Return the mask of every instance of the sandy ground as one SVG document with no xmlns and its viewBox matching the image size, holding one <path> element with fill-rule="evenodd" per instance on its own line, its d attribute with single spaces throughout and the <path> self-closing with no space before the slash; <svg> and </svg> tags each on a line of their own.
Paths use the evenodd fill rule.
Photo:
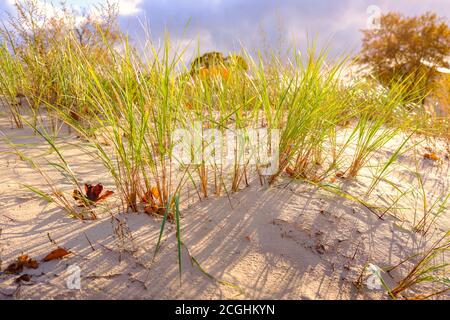
<svg viewBox="0 0 450 320">
<path fill-rule="evenodd" d="M 384 290 L 370 290 L 364 285 L 358 289 L 355 285 L 366 263 L 373 263 L 382 267 L 396 264 L 415 253 L 423 251 L 437 236 L 450 228 L 450 214 L 445 212 L 426 236 L 410 231 L 414 219 L 411 212 L 398 211 L 397 217 L 387 215 L 383 221 L 363 205 L 303 183 L 281 179 L 274 188 L 261 187 L 256 181 L 249 187 L 231 195 L 231 204 L 227 197 L 211 197 L 183 208 L 182 229 L 183 248 L 181 283 L 179 278 L 175 229 L 170 223 L 164 235 L 160 253 L 152 261 L 161 221 L 145 214 L 100 213 L 98 221 L 81 221 L 67 217 L 58 209 L 38 198 L 23 187 L 23 183 L 46 186 L 38 174 L 10 151 L 3 137 L 0 141 L 0 259 L 2 271 L 23 252 L 40 261 L 39 269 L 27 269 L 23 272 L 32 275 L 31 282 L 19 284 L 14 281 L 19 275 L 0 274 L 0 299 L 298 299 L 388 299 Z M 433 198 L 449 190 L 450 162 L 445 157 L 448 152 L 443 142 L 430 143 L 443 160 L 436 162 L 424 159 L 421 155 L 430 142 L 424 141 L 400 157 L 389 176 L 401 185 L 410 184 L 414 187 L 414 149 L 416 152 L 420 171 L 424 178 L 428 195 Z M 75 146 L 80 141 L 69 135 L 60 139 L 64 154 L 79 177 L 88 177 L 82 182 L 101 182 L 107 187 L 114 190 L 113 182 L 107 179 L 101 164 L 95 163 Z M 49 147 L 27 129 L 12 129 L 4 115 L 0 121 L 0 130 L 37 160 L 49 152 Z M 357 180 L 339 179 L 334 183 L 350 194 L 363 195 L 371 181 L 373 170 L 369 168 L 362 171 Z M 395 196 L 395 189 L 382 182 L 366 201 L 382 206 Z M 73 253 L 62 260 L 42 262 L 42 258 L 57 246 L 50 239 Z M 387 283 L 392 286 L 409 270 L 411 264 L 406 263 L 390 273 L 382 274 Z M 81 271 L 81 289 L 68 289 L 69 266 L 78 266 Z M 388 158 L 399 142 L 400 137 L 383 150 L 379 150 L 374 161 Z M 69 193 L 72 188 L 60 176 L 53 176 L 59 188 Z M 415 195 L 404 199 L 411 207 L 417 199 Z M 190 255 L 199 262 L 201 269 L 190 259 Z M 417 143 L 424 139 L 417 137 L 410 144 Z M 442 295 L 441 299 L 449 299 L 450 295 Z M 114 198 L 108 204 L 114 207 Z"/>
</svg>

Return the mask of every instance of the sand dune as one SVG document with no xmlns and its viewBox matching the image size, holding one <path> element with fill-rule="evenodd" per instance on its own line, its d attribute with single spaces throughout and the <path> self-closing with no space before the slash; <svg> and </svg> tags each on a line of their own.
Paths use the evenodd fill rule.
<svg viewBox="0 0 450 320">
<path fill-rule="evenodd" d="M 22 183 L 45 186 L 40 176 L 12 153 L 4 138 L 0 141 L 0 230 L 0 254 L 2 271 L 23 252 L 40 261 L 47 254 L 58 246 L 69 249 L 73 253 L 60 261 L 40 262 L 39 268 L 23 271 L 33 276 L 30 282 L 21 284 L 14 282 L 18 275 L 0 274 L 0 299 L 212 299 L 388 299 L 384 290 L 369 290 L 363 280 L 361 288 L 356 285 L 366 263 L 372 263 L 381 267 L 391 266 L 427 248 L 437 236 L 450 228 L 450 217 L 447 210 L 426 236 L 412 231 L 413 213 L 399 211 L 397 217 L 386 215 L 382 220 L 368 208 L 356 202 L 304 183 L 282 178 L 272 187 L 261 187 L 256 180 L 247 188 L 227 196 L 215 197 L 184 204 L 181 235 L 184 243 L 181 282 L 179 278 L 175 232 L 174 226 L 169 224 L 164 235 L 160 253 L 152 261 L 161 221 L 145 214 L 121 214 L 115 197 L 108 201 L 109 211 L 98 207 L 99 219 L 95 221 L 81 221 L 65 216 L 63 212 L 35 196 L 23 187 Z M 439 163 L 423 158 L 424 147 L 431 143 L 418 136 L 409 142 L 412 147 L 394 166 L 390 178 L 400 184 L 413 184 L 416 156 L 430 197 L 435 197 L 449 189 L 450 164 L 445 143 L 434 140 L 433 146 L 442 158 Z M 72 135 L 62 135 L 59 141 L 75 173 L 93 182 L 100 181 L 109 188 L 114 189 L 113 182 L 107 179 L 100 164 L 94 162 L 73 145 L 83 143 Z M 10 129 L 6 120 L 2 118 L 1 131 L 36 159 L 49 152 L 48 146 L 28 129 Z M 333 183 L 342 187 L 345 192 L 363 197 L 371 181 L 372 169 L 365 168 L 356 180 L 337 179 Z M 366 201 L 381 206 L 395 196 L 395 189 L 386 183 L 381 183 Z M 70 266 L 79 266 L 81 273 L 81 290 L 72 290 L 67 287 L 68 270 Z M 385 281 L 392 286 L 412 267 L 409 261 L 392 272 L 382 274 Z M 388 158 L 400 140 L 400 136 L 376 154 L 375 162 Z M 62 192 L 71 192 L 71 186 L 55 174 L 54 178 Z M 404 205 L 413 206 L 414 198 L 406 197 Z M 191 256 L 200 264 L 201 268 L 194 264 Z M 439 298 L 450 298 L 448 294 Z"/>
</svg>

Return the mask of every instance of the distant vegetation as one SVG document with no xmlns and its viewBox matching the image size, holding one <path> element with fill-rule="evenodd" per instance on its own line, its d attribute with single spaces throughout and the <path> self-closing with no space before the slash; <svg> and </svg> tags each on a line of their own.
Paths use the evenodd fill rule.
<svg viewBox="0 0 450 320">
<path fill-rule="evenodd" d="M 450 28 L 445 19 L 438 17 L 434 12 L 415 17 L 406 17 L 396 13 L 388 13 L 380 17 L 379 27 L 363 31 L 364 35 L 360 61 L 370 65 L 376 77 L 382 84 L 387 86 L 401 79 L 408 79 L 412 86 L 421 86 L 420 96 L 416 99 L 422 100 L 430 92 L 440 89 L 440 79 L 439 68 L 450 68 Z"/>
</svg>

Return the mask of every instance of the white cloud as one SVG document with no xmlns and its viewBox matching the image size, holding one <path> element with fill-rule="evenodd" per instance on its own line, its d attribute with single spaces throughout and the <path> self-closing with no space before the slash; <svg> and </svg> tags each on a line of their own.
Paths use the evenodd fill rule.
<svg viewBox="0 0 450 320">
<path fill-rule="evenodd" d="M 118 2 L 119 10 L 119 14 L 123 16 L 126 16 L 136 14 L 142 11 L 142 9 L 138 7 L 142 2 L 142 0 L 122 0 Z"/>
</svg>

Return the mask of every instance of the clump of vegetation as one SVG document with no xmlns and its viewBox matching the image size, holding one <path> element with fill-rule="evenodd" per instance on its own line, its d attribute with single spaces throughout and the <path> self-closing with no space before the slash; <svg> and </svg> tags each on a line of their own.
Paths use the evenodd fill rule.
<svg viewBox="0 0 450 320">
<path fill-rule="evenodd" d="M 47 109 L 49 117 L 53 115 L 50 111 L 49 104 L 56 106 L 61 109 L 66 109 L 75 115 L 87 111 L 87 106 L 77 98 L 80 89 L 77 85 L 80 80 L 79 74 L 68 72 L 67 57 L 74 48 L 78 46 L 82 54 L 91 61 L 95 61 L 97 68 L 107 68 L 112 61 L 108 48 L 119 42 L 121 35 L 117 21 L 117 6 L 109 3 L 97 7 L 96 14 L 85 15 L 79 18 L 73 10 L 65 5 L 61 8 L 53 7 L 54 15 L 48 16 L 43 6 L 36 0 L 15 1 L 16 15 L 10 15 L 3 28 L 0 28 L 1 54 L 2 60 L 0 71 L 2 75 L 0 95 L 7 97 L 10 102 L 15 102 L 18 95 L 23 96 L 34 115 L 34 122 L 36 126 L 39 108 Z M 14 103 L 10 103 L 12 115 L 17 126 L 21 126 L 19 110 Z M 58 118 L 52 118 L 54 129 Z"/>
<path fill-rule="evenodd" d="M 445 19 L 439 17 L 434 13 L 429 12 L 420 16 L 406 17 L 397 13 L 388 13 L 380 17 L 378 28 L 363 30 L 364 37 L 360 57 L 360 62 L 368 65 L 371 69 L 372 73 L 383 86 L 390 87 L 392 83 L 396 83 L 400 81 L 406 81 L 407 87 L 404 93 L 413 102 L 420 104 L 420 106 L 409 105 L 406 112 L 402 113 L 402 117 L 407 117 L 417 124 L 420 132 L 433 135 L 448 137 L 448 107 L 450 100 L 444 98 L 446 75 L 441 71 L 450 68 L 450 62 L 448 58 L 450 54 L 450 28 Z"/>
<path fill-rule="evenodd" d="M 426 94 L 432 87 L 437 75 L 439 67 L 450 67 L 448 59 L 450 52 L 450 29 L 445 20 L 432 13 L 428 13 L 415 17 L 405 17 L 396 13 L 388 13 L 380 17 L 379 27 L 363 31 L 364 35 L 361 56 L 361 62 L 369 64 L 372 68 L 377 78 L 384 85 L 389 86 L 393 79 L 410 79 L 409 83 L 416 86 L 418 81 L 422 82 L 422 92 L 417 98 L 422 101 Z"/>
<path fill-rule="evenodd" d="M 450 291 L 450 280 L 448 277 L 450 263 L 445 261 L 439 262 L 436 260 L 440 260 L 443 255 L 448 254 L 450 247 L 450 232 L 447 232 L 428 249 L 423 253 L 413 257 L 416 261 L 410 269 L 406 276 L 398 282 L 396 286 L 390 290 L 390 294 L 395 298 L 403 295 L 410 299 L 424 300 Z M 408 295 L 408 291 L 420 285 L 427 285 L 425 284 L 438 285 L 432 289 L 432 291 L 426 294 L 416 295 Z M 402 263 L 388 270 L 391 271 L 407 261 L 403 261 Z"/>
<path fill-rule="evenodd" d="M 249 68 L 247 61 L 240 55 L 233 54 L 229 56 L 225 57 L 222 53 L 218 52 L 208 52 L 194 59 L 190 66 L 190 72 L 191 76 L 197 75 L 203 78 L 220 75 L 224 78 L 228 78 L 229 73 L 229 69 L 236 69 L 244 71 L 247 71 Z"/>
<path fill-rule="evenodd" d="M 279 150 L 273 159 L 278 165 L 277 171 L 263 175 L 260 167 L 256 170 L 262 183 L 267 178 L 270 184 L 286 171 L 289 176 L 319 182 L 334 174 L 340 163 L 343 152 L 348 145 L 356 143 L 353 160 L 349 167 L 343 169 L 355 177 L 374 153 L 408 125 L 391 125 L 396 110 L 410 104 L 405 91 L 411 88 L 407 78 L 382 90 L 366 81 L 349 84 L 341 82 L 341 76 L 352 61 L 344 57 L 332 63 L 327 63 L 327 50 L 317 50 L 313 44 L 305 56 L 296 50 L 285 64 L 275 56 L 270 60 L 263 60 L 262 55 L 256 61 L 249 55 L 224 55 L 218 52 L 210 52 L 196 58 L 188 67 L 183 65 L 184 50 L 172 52 L 168 38 L 162 48 L 151 48 L 153 60 L 144 60 L 117 27 L 115 6 L 103 7 L 101 19 L 86 16 L 81 24 L 72 27 L 74 16 L 68 8 L 62 8 L 63 16 L 45 20 L 40 16 L 36 1 L 28 0 L 16 4 L 18 16 L 10 18 L 10 29 L 3 30 L 4 40 L 2 54 L 9 58 L 1 62 L 2 70 L 9 70 L 17 64 L 18 74 L 5 72 L 3 95 L 12 98 L 20 90 L 30 102 L 35 128 L 38 116 L 43 109 L 54 123 L 62 121 L 90 143 L 96 156 L 103 164 L 115 182 L 118 193 L 126 210 L 138 211 L 141 198 L 155 187 L 159 196 L 153 207 L 164 208 L 181 190 L 187 181 L 191 182 L 199 195 L 208 196 L 213 176 L 213 190 L 217 195 L 223 190 L 238 191 L 240 187 L 249 185 L 250 160 L 243 160 L 238 151 L 242 142 L 234 141 L 233 166 L 225 166 L 221 160 L 211 163 L 204 158 L 210 145 L 204 135 L 207 128 L 225 134 L 231 130 L 261 127 L 279 131 L 279 144 L 270 148 Z M 179 165 L 173 153 L 176 142 L 173 135 L 176 130 L 196 128 L 196 123 L 201 123 L 200 132 L 203 139 L 200 150 L 190 150 L 201 153 L 201 163 L 194 165 Z M 337 150 L 336 141 L 340 124 L 355 122 L 347 142 Z M 27 24 L 35 26 L 30 33 L 23 27 Z M 13 112 L 18 121 L 22 118 Z"/>
</svg>

